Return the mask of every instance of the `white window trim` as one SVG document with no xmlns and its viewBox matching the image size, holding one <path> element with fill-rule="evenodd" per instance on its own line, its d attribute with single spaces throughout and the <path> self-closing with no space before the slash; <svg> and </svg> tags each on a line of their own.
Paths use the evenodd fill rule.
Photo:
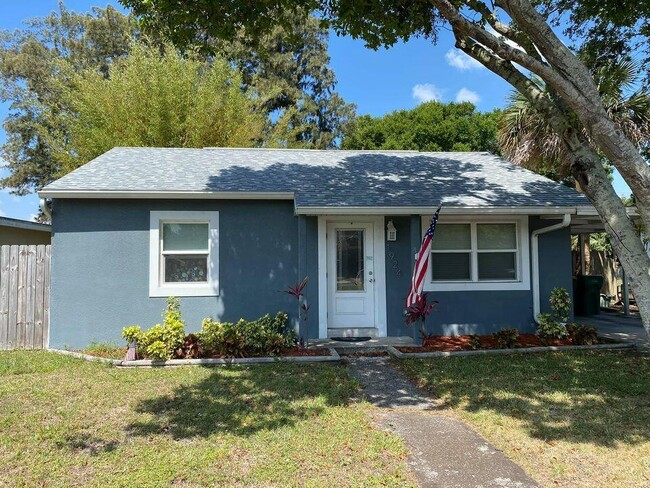
<svg viewBox="0 0 650 488">
<path fill-rule="evenodd" d="M 176 296 L 180 297 L 201 296 L 219 296 L 219 212 L 215 211 L 150 211 L 150 245 L 149 268 L 149 297 L 163 297 Z M 208 276 L 207 282 L 199 283 L 175 283 L 171 284 L 163 282 L 162 267 L 162 243 L 161 234 L 162 224 L 171 222 L 178 223 L 209 223 Z"/>
<path fill-rule="evenodd" d="M 454 215 L 447 217 L 441 215 L 439 222 L 444 224 L 467 223 L 473 224 L 482 223 L 505 223 L 516 224 L 518 249 L 517 256 L 517 280 L 465 281 L 452 281 L 444 282 L 431 280 L 429 268 L 423 290 L 432 292 L 441 291 L 493 291 L 516 290 L 530 290 L 530 268 L 528 222 L 528 216 L 462 216 Z M 429 225 L 432 216 L 421 216 L 421 235 L 423 236 Z M 478 264 L 477 259 L 472 259 L 472 276 L 478 276 Z M 476 238 L 475 225 L 473 225 L 472 236 L 472 245 L 473 249 L 477 248 L 475 240 Z"/>
</svg>

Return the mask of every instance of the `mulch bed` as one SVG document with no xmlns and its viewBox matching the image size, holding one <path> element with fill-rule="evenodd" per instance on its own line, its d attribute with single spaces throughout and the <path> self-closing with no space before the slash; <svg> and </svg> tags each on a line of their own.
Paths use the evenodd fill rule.
<svg viewBox="0 0 650 488">
<path fill-rule="evenodd" d="M 467 335 L 459 336 L 433 336 L 426 339 L 424 346 L 399 346 L 395 349 L 405 353 L 430 352 L 444 351 L 445 352 L 471 350 L 471 336 Z M 533 334 L 519 334 L 517 347 L 522 348 L 544 346 L 565 346 L 574 345 L 570 339 L 556 339 L 543 343 L 537 335 Z M 498 349 L 495 339 L 492 335 L 483 335 L 478 336 L 481 345 L 481 349 Z"/>
</svg>

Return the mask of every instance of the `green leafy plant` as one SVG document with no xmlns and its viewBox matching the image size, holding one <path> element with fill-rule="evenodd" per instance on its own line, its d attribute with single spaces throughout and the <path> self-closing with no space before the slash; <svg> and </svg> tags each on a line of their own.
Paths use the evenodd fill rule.
<svg viewBox="0 0 650 488">
<path fill-rule="evenodd" d="M 561 322 L 566 323 L 569 319 L 571 304 L 571 298 L 569 292 L 564 288 L 555 287 L 551 292 L 549 300 L 552 311 L 555 319 L 559 320 Z"/>
<path fill-rule="evenodd" d="M 147 346 L 146 351 L 147 357 L 153 360 L 159 361 L 163 361 L 169 359 L 169 351 L 167 345 L 163 341 L 157 340 Z"/>
<path fill-rule="evenodd" d="M 518 339 L 519 337 L 519 333 L 517 329 L 511 328 L 503 328 L 497 332 L 492 334 L 499 349 L 511 349 L 517 347 L 519 343 Z"/>
<path fill-rule="evenodd" d="M 170 359 L 174 357 L 183 357 L 183 349 L 185 338 L 185 325 L 181 315 L 180 306 L 180 300 L 174 296 L 167 299 L 167 306 L 163 314 L 163 324 L 157 324 L 145 331 L 142 331 L 139 326 L 124 327 L 122 334 L 129 345 L 135 343 L 139 354 L 147 358 L 159 360 Z M 164 345 L 164 352 L 160 344 Z"/>
<path fill-rule="evenodd" d="M 539 324 L 537 328 L 537 334 L 543 343 L 547 343 L 554 339 L 562 339 L 568 336 L 566 327 L 563 323 L 556 321 L 553 315 L 546 313 L 541 313 L 538 317 Z"/>
<path fill-rule="evenodd" d="M 124 327 L 122 330 L 122 336 L 126 341 L 128 345 L 137 344 L 140 339 L 142 335 L 142 331 L 140 326 L 134 325 L 135 326 Z"/>
<path fill-rule="evenodd" d="M 579 345 L 591 345 L 599 343 L 598 338 L 597 330 L 593 327 L 588 326 L 583 324 L 569 323 L 566 327 L 569 336 L 574 344 Z"/>
<path fill-rule="evenodd" d="M 281 353 L 283 349 L 296 345 L 296 332 L 287 325 L 288 317 L 285 312 L 278 312 L 274 318 L 268 314 L 255 321 L 247 321 L 241 318 L 237 323 L 225 322 L 216 322 L 207 317 L 202 324 L 202 329 L 198 336 L 199 343 L 207 355 L 213 356 L 242 357 L 248 355 L 272 355 Z"/>
</svg>

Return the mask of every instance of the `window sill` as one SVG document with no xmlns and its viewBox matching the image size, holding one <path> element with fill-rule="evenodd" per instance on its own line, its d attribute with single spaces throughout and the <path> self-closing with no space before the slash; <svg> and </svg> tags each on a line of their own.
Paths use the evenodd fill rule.
<svg viewBox="0 0 650 488">
<path fill-rule="evenodd" d="M 464 291 L 503 291 L 530 290 L 530 281 L 524 281 L 510 282 L 506 281 L 496 281 L 492 282 L 445 282 L 425 283 L 424 288 L 424 292 Z"/>
<path fill-rule="evenodd" d="M 219 296 L 218 289 L 211 285 L 202 284 L 200 285 L 168 285 L 151 287 L 149 291 L 149 297 L 168 297 L 172 296 L 179 297 L 214 297 Z"/>
</svg>

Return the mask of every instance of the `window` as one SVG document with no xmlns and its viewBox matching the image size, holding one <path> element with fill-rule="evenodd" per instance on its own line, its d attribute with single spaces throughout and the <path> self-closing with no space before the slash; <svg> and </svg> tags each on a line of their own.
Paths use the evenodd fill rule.
<svg viewBox="0 0 650 488">
<path fill-rule="evenodd" d="M 150 219 L 150 296 L 218 296 L 218 212 L 151 211 Z"/>
<path fill-rule="evenodd" d="M 528 263 L 528 234 L 527 217 L 516 217 L 506 220 L 479 218 L 459 217 L 438 223 L 431 247 L 429 273 L 429 281 L 425 286 L 426 291 L 481 290 L 506 290 L 529 289 L 529 269 L 521 263 Z M 423 232 L 428 226 L 430 218 L 422 218 Z"/>
</svg>

